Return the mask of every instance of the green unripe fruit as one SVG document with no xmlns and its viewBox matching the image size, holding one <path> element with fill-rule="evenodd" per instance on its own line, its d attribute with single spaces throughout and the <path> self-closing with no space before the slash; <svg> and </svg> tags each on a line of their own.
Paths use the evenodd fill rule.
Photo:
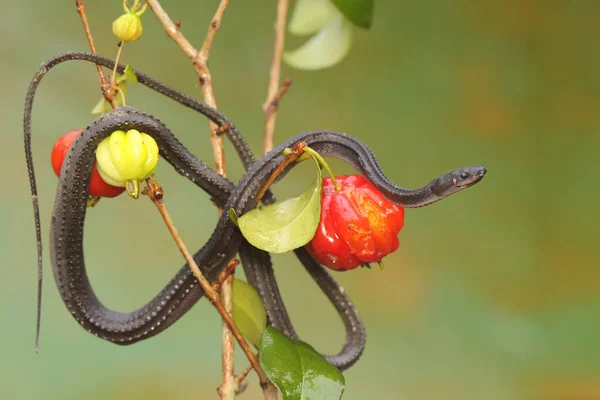
<svg viewBox="0 0 600 400">
<path fill-rule="evenodd" d="M 112 27 L 114 35 L 122 42 L 134 42 L 143 34 L 143 28 L 140 16 L 144 13 L 147 7 L 147 3 L 142 7 L 140 11 L 136 11 L 140 8 L 139 0 L 136 0 L 130 10 L 127 6 L 127 0 L 123 2 L 125 13 L 115 20 Z"/>
<path fill-rule="evenodd" d="M 159 151 L 156 142 L 151 136 L 133 129 L 126 132 L 119 130 L 114 132 L 99 144 L 96 151 L 97 168 L 100 175 L 104 181 L 114 186 L 125 187 L 129 195 L 134 198 L 138 198 L 140 193 L 139 186 L 141 181 L 151 177 L 157 167 Z"/>
</svg>

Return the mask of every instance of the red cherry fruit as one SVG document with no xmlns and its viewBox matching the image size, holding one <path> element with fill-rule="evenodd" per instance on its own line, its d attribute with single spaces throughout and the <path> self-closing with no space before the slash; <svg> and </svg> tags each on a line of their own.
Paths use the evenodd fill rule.
<svg viewBox="0 0 600 400">
<path fill-rule="evenodd" d="M 63 135 L 57 140 L 53 147 L 51 155 L 52 166 L 57 176 L 60 176 L 60 171 L 66 155 L 72 143 L 82 131 L 82 128 Z M 89 189 L 89 195 L 93 197 L 115 197 L 121 194 L 126 189 L 123 187 L 116 187 L 108 184 L 102 179 L 97 170 L 96 163 L 94 164 Z"/>
<path fill-rule="evenodd" d="M 331 178 L 323 178 L 322 205 L 320 223 L 316 233 L 312 240 L 306 247 L 315 260 L 331 269 L 338 271 L 344 271 L 353 269 L 360 265 L 381 261 L 384 256 L 396 250 L 399 245 L 397 236 L 404 223 L 404 209 L 390 202 L 366 179 L 360 175 L 335 177 L 341 190 L 336 191 Z"/>
</svg>

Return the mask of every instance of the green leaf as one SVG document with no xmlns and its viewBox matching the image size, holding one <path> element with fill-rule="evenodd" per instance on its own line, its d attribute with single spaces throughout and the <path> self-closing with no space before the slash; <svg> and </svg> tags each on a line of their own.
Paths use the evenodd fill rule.
<svg viewBox="0 0 600 400">
<path fill-rule="evenodd" d="M 330 0 L 298 0 L 296 4 L 291 18 L 288 27 L 289 32 L 294 35 L 300 36 L 309 35 L 315 33 L 324 27 L 333 16 L 337 13 L 337 9 L 331 4 Z"/>
<path fill-rule="evenodd" d="M 228 212 L 228 215 L 231 221 L 239 228 L 238 218 L 236 213 L 234 209 L 232 208 L 230 208 Z"/>
<path fill-rule="evenodd" d="M 326 26 L 299 48 L 290 52 L 285 52 L 283 58 L 286 63 L 296 68 L 306 70 L 316 70 L 330 67 L 340 62 L 348 53 L 352 44 L 353 30 L 352 24 L 345 19 L 341 14 L 338 13 L 330 19 Z"/>
<path fill-rule="evenodd" d="M 120 81 L 125 81 L 133 83 L 138 83 L 138 79 L 129 64 L 127 64 L 125 69 L 123 75 L 121 75 L 117 81 L 118 82 L 120 83 Z"/>
<path fill-rule="evenodd" d="M 331 1 L 345 17 L 355 25 L 361 28 L 368 29 L 371 27 L 373 17 L 374 5 L 374 0 L 331 0 Z"/>
<path fill-rule="evenodd" d="M 298 340 L 291 339 L 272 327 L 267 327 L 262 336 L 259 352 L 259 359 L 261 366 L 270 380 L 275 384 L 282 394 L 284 400 L 323 400 L 340 399 L 344 391 L 345 385 L 344 376 L 309 345 Z"/>
<path fill-rule="evenodd" d="M 262 334 L 266 327 L 267 317 L 265 307 L 258 293 L 251 285 L 244 281 L 234 278 L 232 299 L 233 307 L 233 320 L 245 338 L 258 348 Z"/>
<path fill-rule="evenodd" d="M 111 109 L 110 104 L 103 98 L 105 97 L 101 97 L 101 98 L 92 110 L 90 114 L 97 115 L 102 114 Z"/>
<path fill-rule="evenodd" d="M 240 230 L 249 243 L 262 250 L 274 253 L 284 253 L 303 246 L 313 238 L 320 220 L 322 179 L 321 170 L 316 159 L 312 157 L 317 167 L 317 175 L 315 183 L 300 196 L 286 200 L 282 202 L 254 209 L 239 217 L 238 222 Z"/>
</svg>

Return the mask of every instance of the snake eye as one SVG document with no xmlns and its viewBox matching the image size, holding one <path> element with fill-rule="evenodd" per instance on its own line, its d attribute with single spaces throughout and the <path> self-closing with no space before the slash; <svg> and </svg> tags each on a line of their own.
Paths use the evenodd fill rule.
<svg viewBox="0 0 600 400">
<path fill-rule="evenodd" d="M 469 174 L 468 176 L 468 173 L 464 172 L 462 172 L 460 176 L 463 180 L 468 178 Z"/>
</svg>

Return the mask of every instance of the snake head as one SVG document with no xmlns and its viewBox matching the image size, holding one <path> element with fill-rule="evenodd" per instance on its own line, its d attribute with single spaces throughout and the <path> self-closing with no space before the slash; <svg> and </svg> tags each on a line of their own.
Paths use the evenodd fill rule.
<svg viewBox="0 0 600 400">
<path fill-rule="evenodd" d="M 460 168 L 452 171 L 436 179 L 433 183 L 432 189 L 435 194 L 441 197 L 445 197 L 474 185 L 483 179 L 487 171 L 486 167 L 480 166 L 474 166 L 470 167 Z"/>
</svg>

